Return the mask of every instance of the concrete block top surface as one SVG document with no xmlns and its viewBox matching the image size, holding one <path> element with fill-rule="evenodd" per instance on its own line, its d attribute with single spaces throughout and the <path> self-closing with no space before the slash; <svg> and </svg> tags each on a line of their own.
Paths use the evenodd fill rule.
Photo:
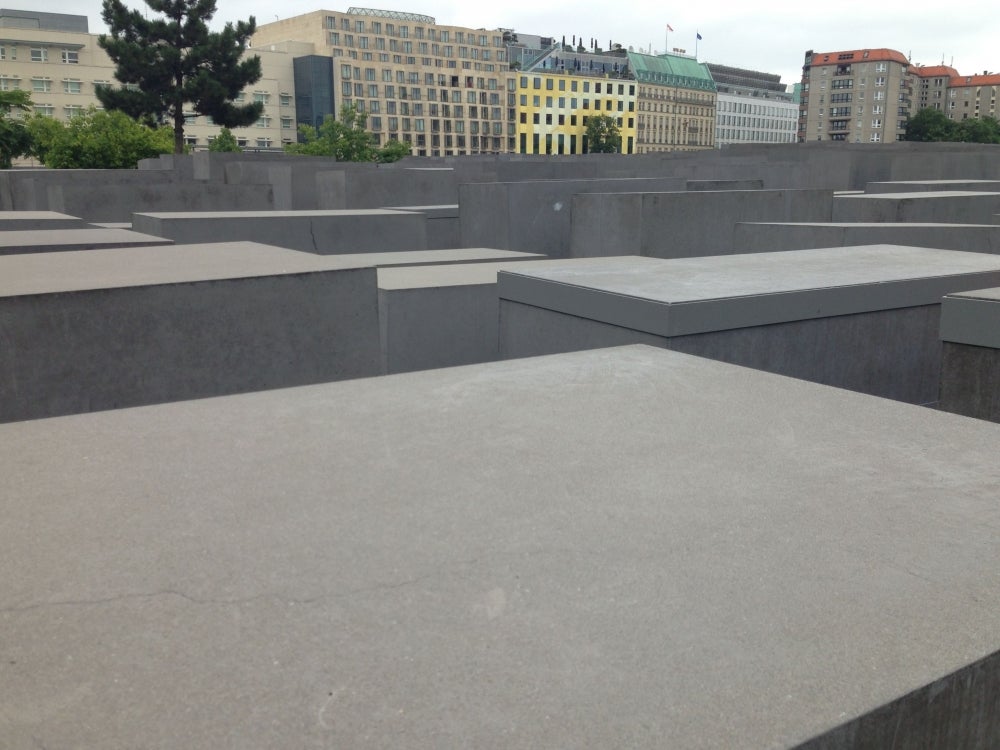
<svg viewBox="0 0 1000 750">
<path fill-rule="evenodd" d="M 77 246 L 99 247 L 97 246 L 158 245 L 174 244 L 171 240 L 121 228 L 94 227 L 89 228 L 25 230 L 0 231 L 0 253 L 5 248 L 43 248 L 65 246 L 67 250 Z"/>
<path fill-rule="evenodd" d="M 821 227 L 858 228 L 871 229 L 881 231 L 896 228 L 907 228 L 962 229 L 977 228 L 987 230 L 996 230 L 998 225 L 984 224 L 965 224 L 930 222 L 737 222 L 742 225 L 782 226 L 801 227 Z"/>
<path fill-rule="evenodd" d="M 385 266 L 464 263 L 478 261 L 523 259 L 533 257 L 529 254 L 485 248 L 469 248 L 382 253 L 366 253 L 323 256 L 246 241 L 40 253 L 0 256 L 0 297 L 112 288 L 316 272 Z"/>
<path fill-rule="evenodd" d="M 895 200 L 932 200 L 936 198 L 1000 198 L 1000 192 L 947 190 L 927 191 L 884 193 L 863 193 L 854 195 L 837 193 L 836 198 L 848 200 L 882 200 L 886 201 Z"/>
<path fill-rule="evenodd" d="M 981 289 L 947 295 L 943 300 L 940 330 L 941 340 L 976 346 L 1000 349 L 1000 287 L 995 288 Z"/>
<path fill-rule="evenodd" d="M 594 259 L 586 265 L 572 259 L 501 273 L 498 278 L 501 298 L 665 336 L 686 334 L 935 303 L 946 293 L 993 284 L 991 279 L 1000 279 L 1000 257 L 987 254 L 881 244 L 874 245 L 676 259 L 659 259 L 630 256 Z"/>
<path fill-rule="evenodd" d="M 1000 649 L 1000 502 L 1000 426 L 649 347 L 625 347 L 61 418 L 0 425 L 0 562 L 4 676 L 0 683 L 0 735 L 10 747 L 436 747 L 784 748 L 797 746 L 981 660 Z"/>
<path fill-rule="evenodd" d="M 53 211 L 13 210 L 0 211 L 0 230 L 3 230 L 4 222 L 32 221 L 38 221 L 53 222 L 64 221 L 72 223 L 82 222 L 81 218 Z"/>
<path fill-rule="evenodd" d="M 405 214 L 407 212 L 388 209 L 338 209 L 334 210 L 230 211 L 180 212 L 146 212 L 136 213 L 135 216 L 149 217 L 163 220 L 188 219 L 276 219 L 311 218 L 346 216 L 389 216 Z"/>
<path fill-rule="evenodd" d="M 497 273 L 502 270 L 510 270 L 515 271 L 536 263 L 548 263 L 553 261 L 541 260 L 546 256 L 537 256 L 537 260 L 528 260 L 504 262 L 474 263 L 411 267 L 378 268 L 378 288 L 385 290 L 392 290 L 454 286 L 494 284 L 497 282 Z"/>
</svg>

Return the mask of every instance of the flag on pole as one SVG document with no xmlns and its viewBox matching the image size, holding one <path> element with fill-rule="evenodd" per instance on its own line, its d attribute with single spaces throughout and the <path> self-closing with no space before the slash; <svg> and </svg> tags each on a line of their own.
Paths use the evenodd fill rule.
<svg viewBox="0 0 1000 750">
<path fill-rule="evenodd" d="M 696 31 L 696 36 L 697 40 L 702 40 L 703 38 L 701 34 L 697 32 Z"/>
<path fill-rule="evenodd" d="M 669 32 L 673 32 L 674 30 L 670 24 L 667 24 L 666 27 Z"/>
</svg>

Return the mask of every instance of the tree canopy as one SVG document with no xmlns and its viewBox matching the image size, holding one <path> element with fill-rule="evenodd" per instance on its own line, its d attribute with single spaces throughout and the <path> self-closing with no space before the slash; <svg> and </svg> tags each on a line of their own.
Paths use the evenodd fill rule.
<svg viewBox="0 0 1000 750">
<path fill-rule="evenodd" d="M 373 161 L 386 163 L 396 161 L 411 154 L 410 144 L 391 139 L 384 147 L 377 147 L 373 134 L 365 129 L 367 121 L 367 114 L 358 111 L 354 105 L 346 105 L 341 108 L 339 120 L 328 114 L 323 123 L 318 129 L 309 125 L 299 125 L 299 133 L 303 141 L 285 146 L 285 152 L 295 154 L 317 156 L 331 156 L 340 161 Z"/>
<path fill-rule="evenodd" d="M 27 122 L 34 143 L 32 151 L 45 166 L 52 168 L 90 168 L 119 169 L 136 168 L 139 160 L 172 152 L 172 138 L 170 130 L 165 128 L 154 129 L 137 122 L 121 111 L 99 111 L 94 106 L 64 123 L 47 116 L 36 115 Z"/>
<path fill-rule="evenodd" d="M 1000 143 L 1000 123 L 994 117 L 971 118 L 957 121 L 949 119 L 942 111 L 930 107 L 920 110 L 907 121 L 905 141 L 943 142 Z"/>
<path fill-rule="evenodd" d="M 227 23 L 222 32 L 210 32 L 207 25 L 216 12 L 216 0 L 146 0 L 146 4 L 158 15 L 148 18 L 138 11 L 129 9 L 119 0 L 103 0 L 102 18 L 111 32 L 100 37 L 98 42 L 115 64 L 115 78 L 125 86 L 120 88 L 100 87 L 96 95 L 105 109 L 115 109 L 148 123 L 170 122 L 173 126 L 174 153 L 182 153 L 186 103 L 195 113 L 211 117 L 215 123 L 228 127 L 246 126 L 256 121 L 264 108 L 261 103 L 235 104 L 234 100 L 245 86 L 255 83 L 262 76 L 259 56 L 243 57 L 248 40 L 256 28 L 254 16 L 235 25 Z"/>
<path fill-rule="evenodd" d="M 211 152 L 241 152 L 242 150 L 231 130 L 223 126 L 218 134 L 209 144 L 208 150 Z"/>
<path fill-rule="evenodd" d="M 614 118 L 606 115 L 598 114 L 589 117 L 586 126 L 587 152 L 592 153 L 619 153 L 621 149 L 622 138 Z"/>
<path fill-rule="evenodd" d="M 30 153 L 32 141 L 31 135 L 21 115 L 29 110 L 31 105 L 30 96 L 27 91 L 17 90 L 10 91 L 0 91 L 0 168 L 9 169 L 12 165 L 13 159 Z"/>
</svg>

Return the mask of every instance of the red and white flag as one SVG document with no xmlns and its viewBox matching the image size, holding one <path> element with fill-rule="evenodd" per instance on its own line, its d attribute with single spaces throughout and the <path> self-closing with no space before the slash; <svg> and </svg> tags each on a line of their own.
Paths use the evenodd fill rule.
<svg viewBox="0 0 1000 750">
<path fill-rule="evenodd" d="M 668 24 L 667 23 L 666 27 L 668 31 L 672 32 L 675 30 Z"/>
</svg>

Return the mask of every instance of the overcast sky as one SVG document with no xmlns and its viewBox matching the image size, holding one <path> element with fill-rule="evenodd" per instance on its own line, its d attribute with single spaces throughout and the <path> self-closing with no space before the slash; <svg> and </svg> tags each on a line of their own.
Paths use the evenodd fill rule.
<svg viewBox="0 0 1000 750">
<path fill-rule="evenodd" d="M 1000 71 L 1000 17 L 995 0 L 960 1 L 956 6 L 915 3 L 900 4 L 850 0 L 823 9 L 787 0 L 773 0 L 765 4 L 708 3 L 698 8 L 690 4 L 671 10 L 667 4 L 643 0 L 631 0 L 621 5 L 608 0 L 583 0 L 565 5 L 525 0 L 483 4 L 457 0 L 373 0 L 370 6 L 363 0 L 357 5 L 432 15 L 438 23 L 487 29 L 504 28 L 544 36 L 597 38 L 603 48 L 609 41 L 644 50 L 664 51 L 666 24 L 673 28 L 668 44 L 694 54 L 697 31 L 704 37 L 697 47 L 698 60 L 780 74 L 784 84 L 799 81 L 804 52 L 883 47 L 897 50 L 923 65 L 952 64 L 963 75 Z M 254 15 L 259 24 L 321 9 L 345 11 L 350 5 L 319 5 L 311 0 L 218 0 L 217 25 Z M 99 3 L 91 0 L 47 0 L 44 11 L 87 15 L 92 33 L 104 32 Z M 30 8 L 29 3 L 6 0 L 5 7 Z M 133 7 L 145 7 L 139 0 L 125 1 Z"/>
</svg>

